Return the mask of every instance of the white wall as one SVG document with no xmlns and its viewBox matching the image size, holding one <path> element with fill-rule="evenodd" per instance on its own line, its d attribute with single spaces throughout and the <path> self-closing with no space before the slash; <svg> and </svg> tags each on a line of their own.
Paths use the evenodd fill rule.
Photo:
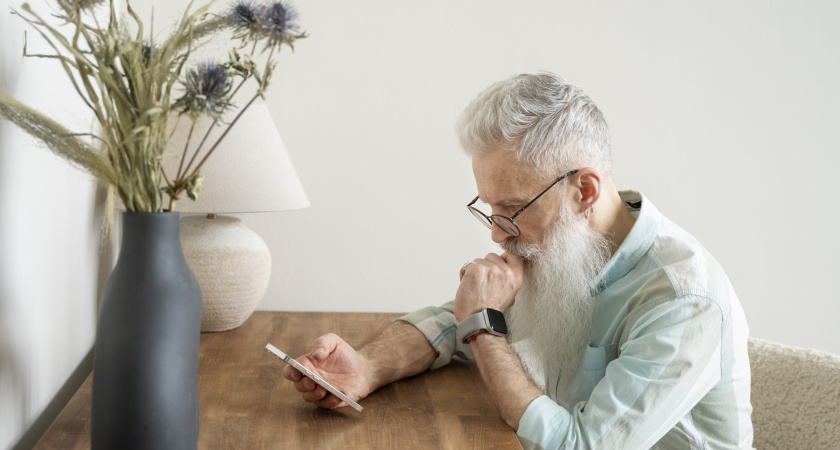
<svg viewBox="0 0 840 450">
<path fill-rule="evenodd" d="M 545 69 L 560 73 L 585 89 L 602 108 L 612 128 L 616 183 L 622 189 L 640 189 L 666 215 L 699 238 L 725 266 L 744 306 L 754 336 L 840 353 L 836 322 L 840 309 L 831 281 L 836 277 L 840 239 L 835 229 L 840 218 L 834 180 L 840 163 L 840 52 L 839 4 L 828 1 L 666 2 L 467 2 L 297 1 L 309 38 L 298 43 L 295 54 L 285 56 L 268 101 L 313 206 L 306 210 L 245 218 L 268 241 L 276 264 L 262 310 L 407 311 L 453 298 L 459 265 L 491 249 L 488 235 L 463 208 L 476 193 L 468 161 L 460 152 L 453 132 L 454 119 L 471 98 L 491 83 L 515 73 Z"/>
<path fill-rule="evenodd" d="M 21 448 L 31 447 L 40 434 L 26 430 L 42 429 L 52 421 L 53 413 L 44 410 L 58 411 L 90 371 L 90 353 L 94 339 L 100 253 L 99 226 L 95 181 L 58 159 L 8 122 L 0 120 L 0 449 L 17 444 Z M 22 57 L 24 23 L 8 12 L 17 2 L 0 0 L 0 89 L 82 132 L 89 129 L 89 120 L 54 61 Z M 50 50 L 28 29 L 28 52 L 46 52 Z"/>
<path fill-rule="evenodd" d="M 642 190 L 666 215 L 699 238 L 725 266 L 742 302 L 754 336 L 840 353 L 840 340 L 834 323 L 840 312 L 832 286 L 840 240 L 834 228 L 840 217 L 832 188 L 840 147 L 840 29 L 835 24 L 840 5 L 829 1 L 649 2 L 505 2 L 493 0 L 415 2 L 298 0 L 296 4 L 309 37 L 283 56 L 267 100 L 313 207 L 304 210 L 241 217 L 268 242 L 274 261 L 272 280 L 261 310 L 406 311 L 451 300 L 457 286 L 457 271 L 462 263 L 494 249 L 488 234 L 463 207 L 476 194 L 468 159 L 460 153 L 452 128 L 459 111 L 485 86 L 515 73 L 550 69 L 581 85 L 600 105 L 612 127 L 616 182 L 620 188 Z M 26 322 L 2 330 L 20 341 L 59 333 L 73 321 L 54 318 L 61 300 L 37 302 L 20 293 L 12 317 L 54 317 L 37 332 Z M 4 203 L 3 210 L 48 222 L 62 204 L 46 194 L 26 194 L 27 203 Z M 159 2 L 145 0 L 132 2 L 143 15 L 155 6 L 155 30 L 172 21 L 187 1 Z M 87 231 L 54 224 L 57 229 L 36 232 L 43 238 L 62 232 L 83 250 L 61 250 L 62 255 L 95 248 L 95 240 L 79 243 Z M 26 277 L 55 280 L 70 264 L 55 262 L 53 266 L 29 268 Z M 89 210 L 69 198 L 61 220 L 89 220 Z M 3 243 L 19 237 L 7 220 L 24 220 L 7 212 L 3 217 Z M 9 180 L 4 159 L 2 193 L 21 187 Z M 38 348 L 39 354 L 57 354 L 54 349 Z M 16 48 L 3 41 L 4 54 Z M 3 293 L 4 314 L 11 310 Z M 16 343 L 19 355 L 29 347 Z"/>
<path fill-rule="evenodd" d="M 496 248 L 463 206 L 476 194 L 469 161 L 460 151 L 452 127 L 462 108 L 488 84 L 516 73 L 551 69 L 583 87 L 602 108 L 612 129 L 616 181 L 620 189 L 640 189 L 666 215 L 699 238 L 725 266 L 742 301 L 754 336 L 840 353 L 840 340 L 833 321 L 840 313 L 830 282 L 838 268 L 832 257 L 840 250 L 840 240 L 833 228 L 840 218 L 832 190 L 834 169 L 840 165 L 840 108 L 840 29 L 834 25 L 840 6 L 830 1 L 770 2 L 765 1 L 682 3 L 660 1 L 624 3 L 564 2 L 436 1 L 431 2 L 335 1 L 296 1 L 304 27 L 312 35 L 283 56 L 267 100 L 312 204 L 309 210 L 242 216 L 268 243 L 274 259 L 272 280 L 260 310 L 406 311 L 451 300 L 457 286 L 457 271 L 462 263 Z M 170 22 L 185 1 L 154 5 L 158 23 Z M 148 10 L 149 1 L 133 3 Z M 228 42 L 217 43 L 221 54 Z"/>
</svg>

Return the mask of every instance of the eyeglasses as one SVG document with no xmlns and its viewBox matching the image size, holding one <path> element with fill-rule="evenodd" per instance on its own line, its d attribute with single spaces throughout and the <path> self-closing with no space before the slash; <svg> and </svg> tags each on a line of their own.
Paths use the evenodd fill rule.
<svg viewBox="0 0 840 450">
<path fill-rule="evenodd" d="M 578 172 L 580 170 L 573 170 L 561 176 L 532 200 L 510 217 L 495 214 L 488 216 L 473 206 L 478 200 L 480 196 L 476 196 L 467 206 L 469 211 L 482 223 L 488 228 L 492 228 L 493 222 L 501 229 L 511 236 L 518 237 L 521 233 L 519 228 L 514 219 L 539 198 L 555 185 L 567 177 Z"/>
</svg>

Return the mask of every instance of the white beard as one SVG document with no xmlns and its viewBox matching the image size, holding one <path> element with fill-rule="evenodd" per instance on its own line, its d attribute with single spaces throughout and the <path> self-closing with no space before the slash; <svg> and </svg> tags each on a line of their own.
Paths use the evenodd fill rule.
<svg viewBox="0 0 840 450">
<path fill-rule="evenodd" d="M 610 256 L 610 241 L 588 226 L 586 222 L 575 217 L 569 208 L 564 205 L 554 226 L 547 233 L 542 243 L 527 245 L 512 239 L 504 241 L 501 245 L 505 250 L 526 258 L 523 286 L 517 294 L 515 304 L 505 313 L 509 331 L 508 340 L 519 357 L 528 376 L 545 394 L 569 410 L 569 393 L 582 353 L 589 340 L 589 329 L 595 306 L 590 290 L 589 284 L 606 264 Z"/>
</svg>

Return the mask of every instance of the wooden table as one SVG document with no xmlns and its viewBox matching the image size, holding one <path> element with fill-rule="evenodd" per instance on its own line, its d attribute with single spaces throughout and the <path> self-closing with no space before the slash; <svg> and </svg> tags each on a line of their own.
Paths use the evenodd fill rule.
<svg viewBox="0 0 840 450">
<path fill-rule="evenodd" d="M 309 352 L 313 339 L 327 332 L 335 332 L 356 348 L 372 338 L 399 314 L 379 313 L 323 313 L 257 312 L 235 331 L 201 334 L 199 374 L 199 409 L 200 419 L 198 448 L 391 449 L 407 448 L 464 449 L 521 448 L 513 430 L 502 421 L 474 363 L 454 362 L 446 367 L 386 386 L 360 401 L 365 410 L 360 413 L 348 407 L 337 410 L 324 410 L 303 401 L 291 383 L 282 378 L 283 363 L 263 349 L 268 341 L 294 356 Z M 90 447 L 91 376 L 85 382 L 35 447 L 48 449 Z"/>
</svg>

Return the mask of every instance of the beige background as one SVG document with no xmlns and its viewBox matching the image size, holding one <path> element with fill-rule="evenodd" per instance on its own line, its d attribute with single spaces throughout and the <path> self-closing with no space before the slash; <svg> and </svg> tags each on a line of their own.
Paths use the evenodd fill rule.
<svg viewBox="0 0 840 450">
<path fill-rule="evenodd" d="M 405 311 L 450 300 L 456 288 L 459 265 L 496 248 L 463 206 L 476 194 L 468 159 L 459 150 L 453 131 L 455 117 L 471 98 L 492 82 L 521 71 L 552 70 L 582 86 L 602 108 L 612 129 L 616 182 L 621 189 L 639 189 L 667 216 L 700 239 L 726 268 L 745 309 L 753 336 L 840 353 L 836 319 L 840 312 L 834 286 L 840 240 L 835 230 L 840 219 L 834 189 L 840 149 L 840 30 L 835 24 L 840 5 L 829 1 L 665 2 L 504 2 L 495 0 L 404 2 L 297 1 L 297 6 L 310 37 L 283 54 L 267 101 L 312 205 L 301 211 L 240 216 L 266 240 L 275 261 L 270 285 L 260 310 Z M 48 406 L 57 394 L 71 392 L 77 365 L 84 371 L 93 337 L 99 259 L 94 184 L 30 143 L 7 125 L 0 124 L 0 390 L 0 448 L 29 440 L 56 405 Z M 65 117 L 81 112 L 54 64 L 20 57 L 23 26 L 7 12 L 15 0 L 0 0 L 0 88 Z M 171 23 L 186 1 L 154 2 L 145 0 L 132 3 L 147 18 L 154 3 L 156 31 Z M 220 52 L 230 43 L 220 38 Z"/>
</svg>

